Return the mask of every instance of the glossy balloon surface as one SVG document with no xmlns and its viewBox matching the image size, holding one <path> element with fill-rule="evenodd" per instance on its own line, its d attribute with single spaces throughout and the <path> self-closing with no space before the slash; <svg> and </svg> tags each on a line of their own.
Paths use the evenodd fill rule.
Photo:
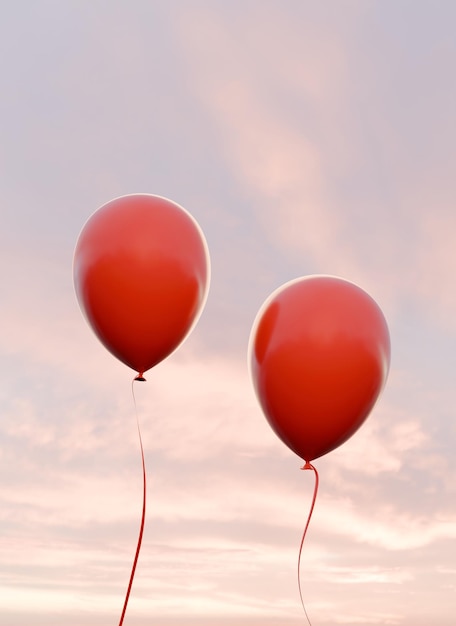
<svg viewBox="0 0 456 626">
<path fill-rule="evenodd" d="M 359 428 L 371 411 L 386 381 L 390 359 L 390 340 L 387 325 L 382 312 L 374 300 L 364 291 L 352 283 L 334 276 L 309 276 L 288 283 L 272 294 L 260 310 L 251 333 L 249 349 L 249 364 L 254 387 L 265 416 L 280 439 L 292 450 L 307 462 L 326 454 L 346 441 Z"/>
<path fill-rule="evenodd" d="M 172 353 L 189 333 L 199 316 L 206 298 L 210 274 L 208 250 L 202 231 L 191 215 L 177 204 L 162 197 L 144 194 L 135 194 L 114 199 L 97 210 L 88 220 L 82 230 L 75 249 L 73 270 L 76 294 L 82 311 L 99 339 L 111 353 L 128 366 L 142 374 Z"/>
</svg>

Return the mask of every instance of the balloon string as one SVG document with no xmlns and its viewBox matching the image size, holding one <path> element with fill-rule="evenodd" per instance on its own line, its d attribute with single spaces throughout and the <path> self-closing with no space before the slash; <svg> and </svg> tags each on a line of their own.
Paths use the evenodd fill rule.
<svg viewBox="0 0 456 626">
<path fill-rule="evenodd" d="M 122 612 L 118 626 L 122 626 L 124 619 L 132 586 L 140 550 L 141 546 L 145 522 L 146 504 L 146 475 L 144 454 L 141 434 L 138 413 L 134 391 L 134 379 L 132 382 L 132 393 L 136 417 L 137 428 L 139 437 L 142 464 L 143 482 L 143 494 L 142 515 L 140 529 L 137 546 L 132 568 L 129 582 L 124 603 Z"/>
<path fill-rule="evenodd" d="M 298 563 L 298 585 L 301 602 L 306 618 L 310 626 L 312 626 L 304 603 L 302 592 L 300 572 L 301 556 L 304 542 L 310 522 L 315 504 L 318 491 L 319 483 L 319 476 L 317 471 L 315 467 L 310 463 L 306 462 L 304 466 L 300 469 L 309 469 L 314 471 L 315 475 L 315 483 L 313 496 L 312 501 L 307 520 L 302 537 L 299 550 Z"/>
</svg>

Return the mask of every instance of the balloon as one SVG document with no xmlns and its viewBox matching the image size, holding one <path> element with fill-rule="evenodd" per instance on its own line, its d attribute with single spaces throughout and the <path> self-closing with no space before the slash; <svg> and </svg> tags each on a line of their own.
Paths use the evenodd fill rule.
<svg viewBox="0 0 456 626">
<path fill-rule="evenodd" d="M 249 344 L 249 366 L 254 388 L 263 411 L 272 428 L 281 440 L 307 463 L 333 450 L 352 436 L 368 416 L 386 382 L 390 359 L 390 338 L 385 318 L 375 301 L 364 291 L 354 284 L 338 277 L 317 275 L 300 278 L 283 285 L 268 298 L 258 314 L 252 329 Z"/>
<path fill-rule="evenodd" d="M 75 250 L 73 269 L 75 290 L 82 312 L 104 346 L 121 361 L 139 373 L 139 377 L 174 351 L 189 333 L 199 317 L 207 296 L 210 271 L 208 250 L 202 231 L 191 215 L 176 203 L 162 197 L 145 194 L 133 194 L 114 199 L 100 208 L 88 219 L 79 236 Z"/>
</svg>

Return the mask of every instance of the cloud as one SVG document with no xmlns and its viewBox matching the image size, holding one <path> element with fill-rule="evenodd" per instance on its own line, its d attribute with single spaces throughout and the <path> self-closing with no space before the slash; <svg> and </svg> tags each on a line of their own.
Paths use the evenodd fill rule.
<svg viewBox="0 0 456 626">
<path fill-rule="evenodd" d="M 371 513 L 356 511 L 354 505 L 346 500 L 340 500 L 333 498 L 329 501 L 321 497 L 320 506 L 321 512 L 319 516 L 321 525 L 330 531 L 350 536 L 356 542 L 366 543 L 391 550 L 407 550 L 426 546 L 441 539 L 453 539 L 456 535 L 456 519 L 439 520 L 438 513 L 434 512 L 427 516 L 415 516 L 408 514 L 393 512 L 392 507 L 386 503 L 378 504 L 376 508 L 376 518 L 372 520 Z M 337 510 L 337 523 L 334 522 L 334 515 Z"/>
<path fill-rule="evenodd" d="M 395 96 L 384 73 L 387 58 L 353 55 L 352 36 L 370 25 L 371 15 L 355 2 L 339 18 L 338 28 L 317 10 L 303 16 L 275 10 L 270 6 L 244 13 L 243 20 L 234 23 L 230 10 L 222 14 L 210 11 L 184 13 L 179 33 L 185 45 L 186 60 L 193 79 L 194 90 L 213 121 L 213 131 L 231 172 L 246 190 L 259 227 L 293 268 L 298 262 L 302 272 L 340 274 L 360 284 L 374 296 L 392 317 L 397 315 L 407 295 L 420 303 L 440 322 L 453 329 L 455 303 L 450 286 L 455 257 L 450 236 L 455 222 L 449 209 L 455 186 L 444 161 L 449 141 L 444 133 L 439 136 L 439 144 L 433 147 L 435 159 L 414 155 L 414 140 L 408 136 L 409 129 L 391 113 Z M 448 62 L 443 53 L 437 57 L 442 68 Z M 414 236 L 404 237 L 404 231 Z"/>
<path fill-rule="evenodd" d="M 307 38 L 285 18 L 283 12 L 277 13 L 269 8 L 263 12 L 259 25 L 255 15 L 246 15 L 243 23 L 230 31 L 217 14 L 189 15 L 190 25 L 183 33 L 184 40 L 188 40 L 189 61 L 196 79 L 201 99 L 214 119 L 220 140 L 220 145 L 232 170 L 241 182 L 253 190 L 258 200 L 253 199 L 258 219 L 273 240 L 302 251 L 303 245 L 320 258 L 323 251 L 333 246 L 338 229 L 338 217 L 329 213 L 325 202 L 324 181 L 321 161 L 322 154 L 308 133 L 293 125 L 293 120 L 277 116 L 274 99 L 268 97 L 273 81 L 281 82 L 298 97 L 303 91 L 306 97 L 325 106 L 343 82 L 344 59 L 336 41 L 330 33 L 315 38 L 307 25 Z M 269 72 L 259 69 L 264 63 L 266 50 Z M 274 43 L 272 47 L 263 45 L 272 36 Z M 206 55 L 207 46 L 213 50 L 213 54 Z M 256 49 L 262 51 L 261 65 Z M 198 28 L 190 28 L 192 23 L 198 23 Z M 255 20 L 256 28 L 252 28 L 251 20 Z M 337 85 L 333 79 L 334 75 L 338 76 Z"/>
<path fill-rule="evenodd" d="M 432 210 L 426 210 L 426 206 L 422 206 L 420 253 L 417 257 L 420 278 L 418 288 L 423 304 L 430 313 L 436 316 L 440 324 L 454 332 L 455 328 L 456 297 L 452 287 L 456 273 L 456 255 L 451 234 L 455 232 L 456 224 L 453 208 L 454 189 L 450 188 L 445 191 L 448 195 L 444 205 L 434 206 Z M 425 204 L 421 200 L 421 205 Z"/>
</svg>

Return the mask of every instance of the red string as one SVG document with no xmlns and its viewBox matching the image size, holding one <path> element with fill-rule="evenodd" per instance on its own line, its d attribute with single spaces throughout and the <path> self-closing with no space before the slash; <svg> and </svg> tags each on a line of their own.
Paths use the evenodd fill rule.
<svg viewBox="0 0 456 626">
<path fill-rule="evenodd" d="M 298 563 L 298 585 L 301 602 L 305 615 L 310 626 L 312 626 L 308 615 L 305 606 L 302 593 L 300 574 L 300 567 L 302 550 L 304 542 L 310 522 L 315 504 L 318 491 L 319 481 L 319 476 L 317 471 L 315 467 L 310 463 L 306 462 L 304 466 L 300 469 L 309 469 L 314 471 L 315 475 L 315 483 L 313 496 L 311 505 L 307 520 L 302 537 L 300 546 L 299 550 Z"/>
<path fill-rule="evenodd" d="M 122 626 L 127 607 L 132 586 L 137 563 L 141 546 L 145 522 L 146 504 L 146 475 L 144 455 L 143 447 L 140 428 L 137 408 L 133 385 L 135 380 L 145 380 L 142 378 L 135 378 L 132 382 L 132 392 L 135 409 L 141 454 L 143 479 L 143 496 L 142 515 L 139 536 L 131 573 L 122 612 L 120 619 L 119 626 Z"/>
</svg>

